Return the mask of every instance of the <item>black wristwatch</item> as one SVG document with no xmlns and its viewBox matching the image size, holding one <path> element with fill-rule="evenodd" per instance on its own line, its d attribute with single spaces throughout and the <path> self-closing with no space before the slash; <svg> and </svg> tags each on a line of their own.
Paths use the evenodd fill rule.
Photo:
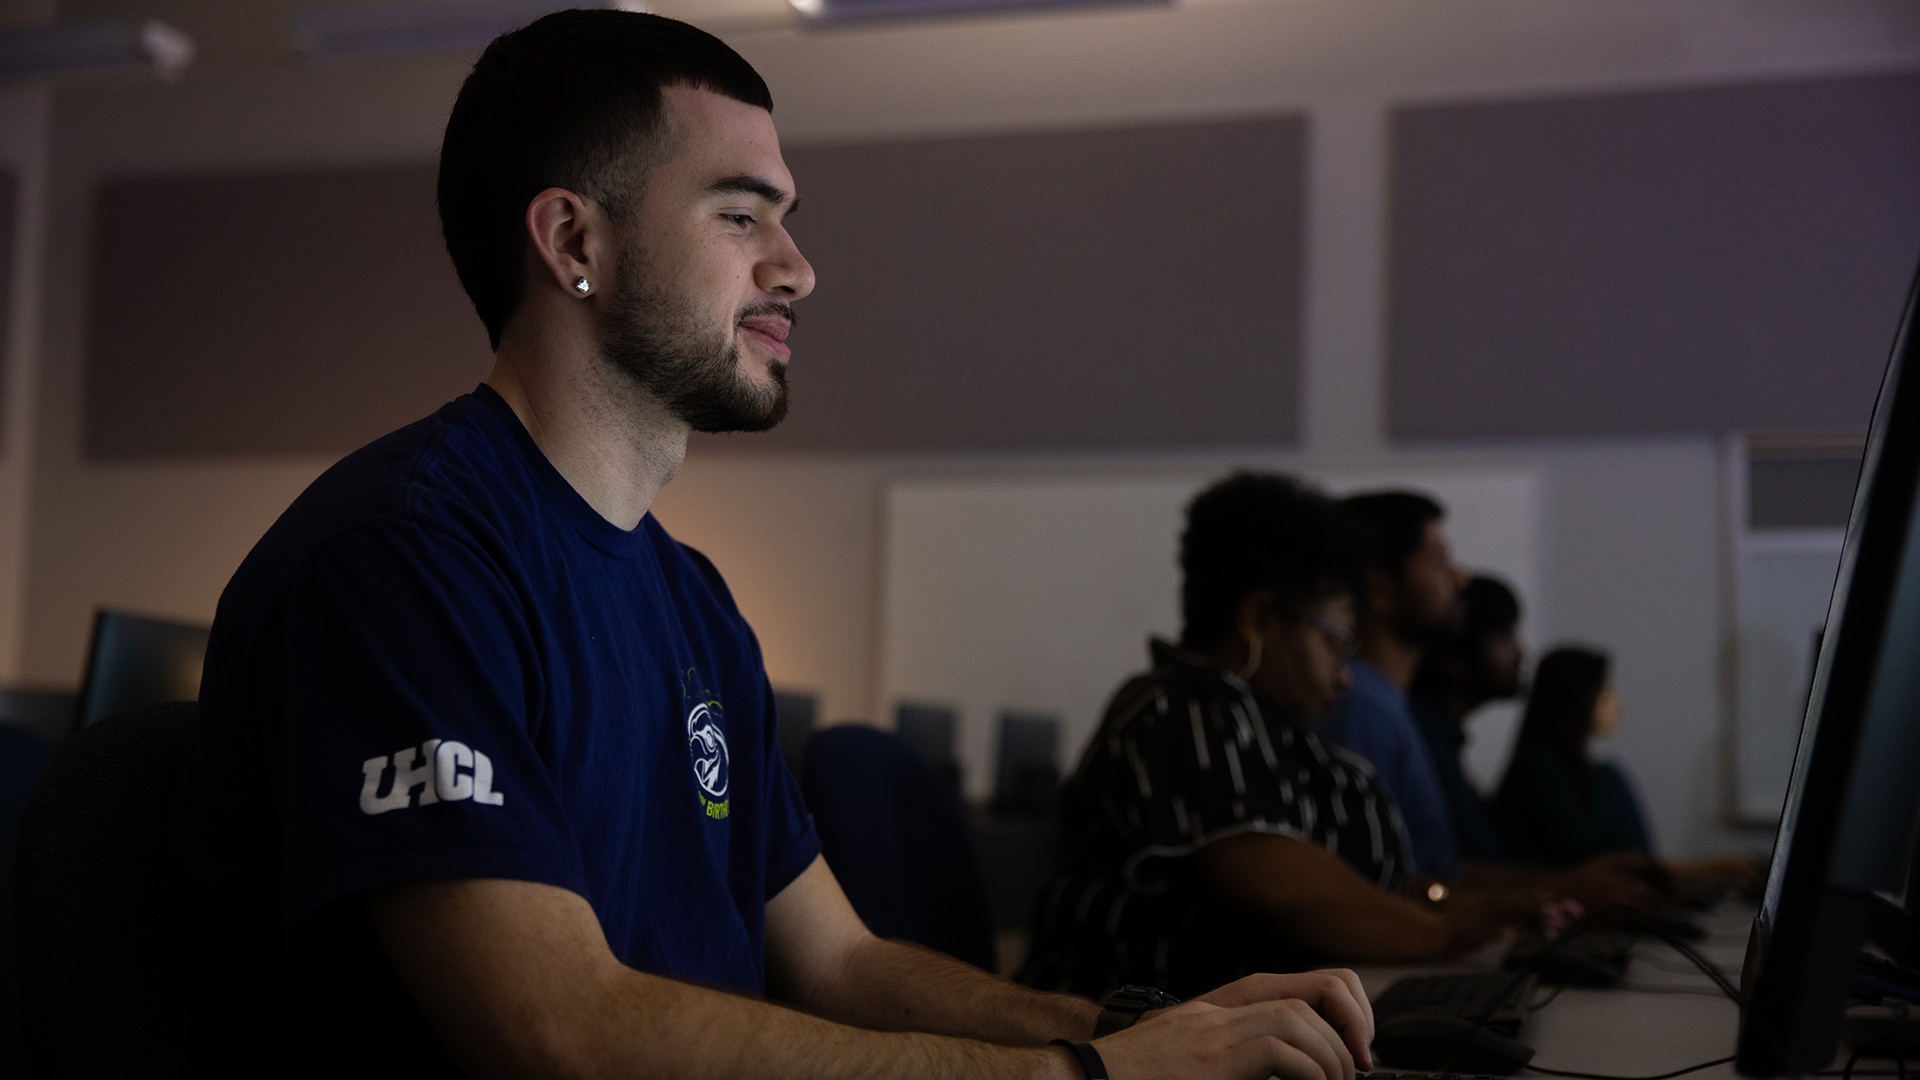
<svg viewBox="0 0 1920 1080">
<path fill-rule="evenodd" d="M 1182 1000 L 1157 988 L 1129 985 L 1124 986 L 1110 994 L 1102 1001 L 1102 1010 L 1097 1017 L 1094 1038 L 1100 1038 L 1132 1026 L 1147 1011 L 1175 1006 Z"/>
</svg>

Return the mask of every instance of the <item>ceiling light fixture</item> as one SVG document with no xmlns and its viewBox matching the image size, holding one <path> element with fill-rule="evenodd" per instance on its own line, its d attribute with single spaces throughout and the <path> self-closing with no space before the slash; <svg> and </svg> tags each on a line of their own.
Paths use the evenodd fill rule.
<svg viewBox="0 0 1920 1080">
<path fill-rule="evenodd" d="M 644 11 L 645 3 L 629 0 L 598 3 L 549 0 L 440 0 L 436 2 L 345 8 L 318 8 L 299 11 L 294 18 L 294 35 L 301 50 L 312 60 L 338 60 L 480 50 L 500 34 L 515 30 L 553 11 L 582 6 Z"/>
<path fill-rule="evenodd" d="M 166 80 L 178 78 L 193 62 L 195 50 L 193 39 L 178 29 L 159 21 L 101 20 L 0 31 L 0 82 L 141 70 L 148 70 Z"/>
</svg>

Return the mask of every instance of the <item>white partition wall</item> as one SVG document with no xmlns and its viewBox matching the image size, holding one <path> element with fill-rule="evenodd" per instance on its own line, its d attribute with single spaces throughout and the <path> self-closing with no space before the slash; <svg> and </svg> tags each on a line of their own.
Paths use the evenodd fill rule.
<svg viewBox="0 0 1920 1080">
<path fill-rule="evenodd" d="M 886 503 L 880 705 L 886 715 L 902 699 L 952 704 L 960 711 L 959 751 L 970 797 L 987 796 L 997 716 L 1005 708 L 1052 713 L 1065 719 L 1063 766 L 1069 767 L 1094 729 L 1107 698 L 1126 675 L 1144 669 L 1148 635 L 1176 636 L 1179 630 L 1177 544 L 1185 502 L 1220 474 L 1219 470 L 1010 479 L 976 478 L 903 481 L 889 485 Z M 1539 597 L 1540 480 L 1530 469 L 1325 472 L 1312 477 L 1336 493 L 1398 486 L 1430 492 L 1450 509 L 1449 530 L 1461 565 L 1501 575 L 1527 597 Z M 1490 732 L 1477 749 L 1499 756 L 1500 740 Z M 1539 611 L 1529 611 L 1529 624 L 1544 625 Z"/>
</svg>

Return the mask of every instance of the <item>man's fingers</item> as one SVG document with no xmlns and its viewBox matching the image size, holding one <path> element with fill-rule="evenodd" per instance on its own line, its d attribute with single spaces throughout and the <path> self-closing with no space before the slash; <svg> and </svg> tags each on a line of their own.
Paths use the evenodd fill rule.
<svg viewBox="0 0 1920 1080">
<path fill-rule="evenodd" d="M 1294 975 L 1262 974 L 1245 977 L 1196 999 L 1224 1007 L 1233 1008 L 1290 998 L 1301 999 L 1318 1011 L 1338 1034 L 1345 1048 L 1364 1068 L 1371 1069 L 1370 1043 L 1374 1033 L 1372 1013 L 1362 982 L 1354 972 L 1346 969 L 1330 969 Z"/>
<path fill-rule="evenodd" d="M 1371 1071 L 1373 1064 L 1370 1051 L 1370 1044 L 1375 1031 L 1371 1006 L 1363 982 L 1354 971 L 1345 968 L 1331 969 L 1328 973 L 1338 978 L 1347 989 L 1349 1001 L 1331 1000 L 1322 1010 L 1330 1022 L 1343 1037 L 1349 1050 L 1361 1069 Z"/>
<path fill-rule="evenodd" d="M 1226 1039 L 1234 1044 L 1267 1038 L 1279 1038 L 1313 1061 L 1326 1080 L 1352 1080 L 1354 1073 L 1353 1060 L 1343 1040 L 1319 1014 L 1303 1000 L 1295 998 L 1244 1006 L 1230 1011 L 1224 1019 Z"/>
<path fill-rule="evenodd" d="M 1340 1080 L 1340 1074 L 1326 1072 L 1321 1064 L 1284 1040 L 1273 1037 L 1265 1037 L 1238 1044 L 1231 1055 L 1233 1074 L 1237 1076 L 1255 1076 L 1266 1075 L 1284 1080 Z"/>
</svg>

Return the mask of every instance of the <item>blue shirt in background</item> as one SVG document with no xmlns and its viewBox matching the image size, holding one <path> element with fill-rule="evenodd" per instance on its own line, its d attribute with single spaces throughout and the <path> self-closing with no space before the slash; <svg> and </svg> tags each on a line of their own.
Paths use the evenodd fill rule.
<svg viewBox="0 0 1920 1080">
<path fill-rule="evenodd" d="M 1485 804 L 1467 777 L 1461 758 L 1465 742 L 1465 734 L 1461 723 L 1442 702 L 1429 697 L 1414 696 L 1410 701 L 1411 713 L 1426 743 L 1445 798 L 1458 854 L 1462 859 L 1497 863 L 1510 861 L 1488 816 Z"/>
<path fill-rule="evenodd" d="M 1370 664 L 1357 659 L 1352 662 L 1353 684 L 1314 728 L 1319 737 L 1370 760 L 1380 781 L 1398 805 L 1412 844 L 1413 868 L 1417 875 L 1447 882 L 1459 877 L 1459 856 L 1439 777 L 1411 713 L 1407 695 Z"/>
<path fill-rule="evenodd" d="M 756 641 L 711 562 L 672 539 L 650 515 L 629 532 L 603 519 L 550 464 L 504 401 L 487 386 L 345 458 L 303 493 L 251 552 L 221 597 L 207 657 L 192 757 L 176 799 L 175 845 L 201 897 L 208 1027 L 229 1071 L 258 1075 L 453 1075 L 453 1062 L 395 974 L 354 897 L 413 879 L 502 878 L 555 886 L 585 898 L 619 961 L 640 970 L 759 996 L 764 989 L 764 904 L 810 865 L 820 845 L 776 742 L 773 702 Z"/>
</svg>

